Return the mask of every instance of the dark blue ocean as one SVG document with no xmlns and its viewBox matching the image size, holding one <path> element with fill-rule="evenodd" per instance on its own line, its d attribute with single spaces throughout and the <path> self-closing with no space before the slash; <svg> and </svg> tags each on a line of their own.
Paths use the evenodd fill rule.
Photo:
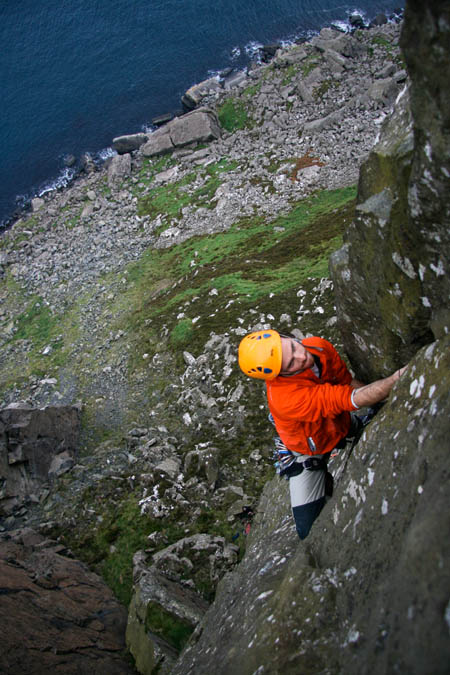
<svg viewBox="0 0 450 675">
<path fill-rule="evenodd" d="M 227 67 L 243 68 L 254 55 L 256 46 L 307 36 L 334 22 L 345 24 L 351 12 L 361 13 L 367 22 L 381 11 L 388 15 L 405 4 L 400 0 L 358 0 L 357 4 L 336 0 L 165 0 L 0 0 L 0 72 L 1 76 L 0 155 L 0 223 L 4 223 L 16 208 L 35 195 L 62 184 L 72 175 L 64 166 L 64 157 L 89 151 L 98 158 L 106 155 L 113 137 L 126 133 L 134 133 L 150 125 L 152 119 L 159 114 L 181 110 L 180 97 L 188 87 Z"/>
</svg>

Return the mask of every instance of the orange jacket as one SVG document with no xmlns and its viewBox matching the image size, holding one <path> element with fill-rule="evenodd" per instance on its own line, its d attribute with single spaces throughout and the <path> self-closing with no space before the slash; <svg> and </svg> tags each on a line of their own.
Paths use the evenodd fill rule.
<svg viewBox="0 0 450 675">
<path fill-rule="evenodd" d="M 278 433 L 287 448 L 298 453 L 310 455 L 317 454 L 324 454 L 332 450 L 340 440 L 346 436 L 350 426 L 350 411 L 356 409 L 351 400 L 352 388 L 350 384 L 353 377 L 333 346 L 327 341 L 318 337 L 302 339 L 302 345 L 320 361 L 321 373 L 320 380 L 310 369 L 289 377 L 279 376 L 273 380 L 266 382 L 268 402 Z"/>
</svg>

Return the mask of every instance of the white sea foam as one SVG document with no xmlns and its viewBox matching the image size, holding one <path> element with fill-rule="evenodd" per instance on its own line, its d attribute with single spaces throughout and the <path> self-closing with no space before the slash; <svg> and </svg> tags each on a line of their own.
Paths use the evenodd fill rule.
<svg viewBox="0 0 450 675">
<path fill-rule="evenodd" d="M 233 62 L 234 61 L 240 58 L 242 52 L 240 47 L 236 46 L 237 47 L 233 47 L 231 51 L 230 58 Z"/>
<path fill-rule="evenodd" d="M 252 59 L 259 56 L 260 52 L 260 51 L 264 45 L 259 42 L 253 41 L 245 45 L 245 52 L 248 57 L 248 58 Z"/>
<path fill-rule="evenodd" d="M 114 156 L 118 154 L 117 153 L 112 147 L 108 147 L 101 150 L 97 153 L 99 160 L 104 161 L 109 158 Z"/>
<path fill-rule="evenodd" d="M 157 127 L 156 126 L 151 124 L 152 123 L 145 123 L 140 128 L 142 132 L 147 133 L 151 133 L 157 129 Z"/>
<path fill-rule="evenodd" d="M 46 194 L 55 190 L 63 188 L 68 186 L 73 179 L 75 175 L 75 171 L 71 168 L 65 167 L 61 172 L 56 178 L 52 179 L 46 183 L 39 189 L 37 193 L 39 197 L 41 197 Z"/>
</svg>

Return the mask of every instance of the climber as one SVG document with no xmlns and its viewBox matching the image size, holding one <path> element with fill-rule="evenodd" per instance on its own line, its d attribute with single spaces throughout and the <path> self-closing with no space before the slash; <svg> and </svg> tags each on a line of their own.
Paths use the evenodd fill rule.
<svg viewBox="0 0 450 675">
<path fill-rule="evenodd" d="M 279 437 L 276 441 L 280 472 L 289 479 L 291 502 L 296 528 L 301 540 L 306 537 L 325 503 L 325 496 L 332 494 L 332 476 L 327 471 L 327 462 L 332 450 L 338 447 L 344 447 L 346 440 L 356 436 L 362 426 L 362 420 L 352 412 L 362 407 L 371 406 L 385 399 L 406 368 L 401 368 L 390 376 L 365 385 L 353 377 L 334 347 L 327 341 L 319 337 L 311 337 L 300 340 L 294 336 L 281 334 L 274 330 L 262 330 L 245 335 L 239 346 L 239 364 L 242 371 L 248 376 L 266 381 L 266 389 L 271 421 L 275 424 Z"/>
</svg>

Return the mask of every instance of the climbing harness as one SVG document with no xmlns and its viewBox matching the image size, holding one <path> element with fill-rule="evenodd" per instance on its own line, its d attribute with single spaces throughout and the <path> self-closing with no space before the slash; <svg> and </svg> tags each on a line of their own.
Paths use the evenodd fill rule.
<svg viewBox="0 0 450 675">
<path fill-rule="evenodd" d="M 303 459 L 304 456 L 293 453 L 286 447 L 280 437 L 274 437 L 275 447 L 274 455 L 276 472 L 281 476 L 287 479 L 300 474 L 306 469 L 311 471 L 320 470 L 326 470 L 327 462 L 322 456 L 314 456 Z"/>
<path fill-rule="evenodd" d="M 303 460 L 304 455 L 299 455 L 289 450 L 278 435 L 274 439 L 275 447 L 274 452 L 275 468 L 278 475 L 287 479 L 300 474 L 306 469 L 312 471 L 319 470 L 323 470 L 327 472 L 327 458 L 321 455 L 317 456 L 311 456 Z M 358 416 L 352 414 L 352 425 L 349 431 L 349 435 L 343 438 L 335 447 L 339 449 L 344 449 L 351 440 L 351 445 L 348 454 L 347 461 L 355 446 L 361 437 L 365 428 L 384 404 L 380 403 L 368 409 L 364 415 Z M 273 416 L 269 413 L 269 421 L 274 424 Z"/>
</svg>

